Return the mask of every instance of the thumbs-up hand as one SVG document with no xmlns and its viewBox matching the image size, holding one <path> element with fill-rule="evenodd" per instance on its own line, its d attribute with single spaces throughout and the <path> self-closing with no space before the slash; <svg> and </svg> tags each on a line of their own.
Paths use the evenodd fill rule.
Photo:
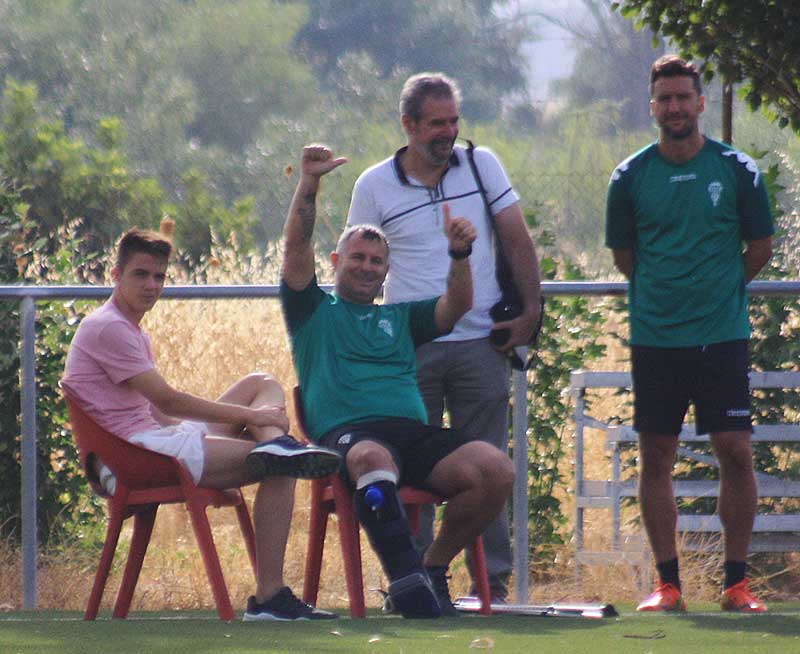
<svg viewBox="0 0 800 654">
<path fill-rule="evenodd" d="M 313 177 L 319 178 L 348 161 L 346 157 L 334 157 L 332 150 L 326 146 L 321 144 L 312 144 L 303 148 L 301 163 L 301 169 L 303 174 Z"/>
<path fill-rule="evenodd" d="M 463 258 L 467 256 L 471 253 L 471 246 L 477 236 L 475 228 L 469 220 L 463 217 L 452 217 L 451 214 L 449 204 L 443 203 L 444 219 L 444 232 L 448 239 L 448 248 L 452 257 L 453 253 L 464 255 L 457 258 Z"/>
</svg>

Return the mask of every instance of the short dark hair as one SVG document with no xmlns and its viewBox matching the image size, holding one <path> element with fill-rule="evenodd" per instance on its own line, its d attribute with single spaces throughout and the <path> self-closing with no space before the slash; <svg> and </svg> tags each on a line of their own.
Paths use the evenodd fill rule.
<svg viewBox="0 0 800 654">
<path fill-rule="evenodd" d="M 168 260 L 172 251 L 172 243 L 158 232 L 134 227 L 126 232 L 120 239 L 117 250 L 116 265 L 121 272 L 135 253 L 144 253 L 163 260 Z"/>
<path fill-rule="evenodd" d="M 338 240 L 336 248 L 336 253 L 341 253 L 343 247 L 352 237 L 357 236 L 366 240 L 370 240 L 381 241 L 387 249 L 387 253 L 389 249 L 389 244 L 385 234 L 381 229 L 374 225 L 370 224 L 357 224 L 346 228 Z"/>
<path fill-rule="evenodd" d="M 434 97 L 440 99 L 454 99 L 458 105 L 461 101 L 461 92 L 456 82 L 441 73 L 424 72 L 415 75 L 407 79 L 403 87 L 400 98 L 399 108 L 401 116 L 408 116 L 417 123 L 422 117 L 422 108 L 425 100 L 429 97 Z"/>
<path fill-rule="evenodd" d="M 669 54 L 661 57 L 654 62 L 651 68 L 649 90 L 651 96 L 653 95 L 654 85 L 657 79 L 662 78 L 683 76 L 690 77 L 693 81 L 694 87 L 698 95 L 702 95 L 702 88 L 700 78 L 700 74 L 697 68 L 693 63 L 689 62 L 674 54 Z"/>
</svg>

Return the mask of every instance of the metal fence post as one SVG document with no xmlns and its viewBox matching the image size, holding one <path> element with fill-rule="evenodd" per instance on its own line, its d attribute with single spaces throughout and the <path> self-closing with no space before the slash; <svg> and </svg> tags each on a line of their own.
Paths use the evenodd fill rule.
<svg viewBox="0 0 800 654">
<path fill-rule="evenodd" d="M 112 293 L 112 287 L 70 286 L 0 286 L 0 298 L 21 301 L 21 326 L 22 476 L 22 532 L 24 588 L 24 609 L 36 608 L 38 583 L 37 557 L 38 549 L 37 516 L 36 390 L 35 383 L 35 299 L 78 298 L 104 300 Z M 517 602 L 528 603 L 528 538 L 527 385 L 525 373 L 515 371 L 513 377 L 513 437 L 516 478 L 514 489 L 514 555 L 515 597 Z M 167 287 L 163 298 L 275 298 L 279 294 L 277 285 L 261 285 L 212 286 L 189 286 Z M 623 296 L 627 289 L 627 282 L 589 281 L 547 282 L 541 284 L 547 295 L 586 296 Z M 748 288 L 752 295 L 769 296 L 779 295 L 800 296 L 800 280 L 750 282 Z M 582 526 L 577 524 L 578 538 L 582 537 Z M 331 291 L 330 285 L 324 285 L 322 290 Z"/>
<path fill-rule="evenodd" d="M 528 555 L 529 545 L 528 522 L 528 465 L 527 420 L 528 413 L 526 372 L 514 370 L 512 377 L 513 409 L 513 458 L 515 473 L 513 496 L 513 531 L 514 537 L 513 566 L 515 601 L 518 605 L 528 603 L 529 576 L 529 562 Z"/>
<path fill-rule="evenodd" d="M 37 609 L 38 574 L 37 561 L 38 544 L 37 523 L 37 487 L 36 402 L 35 369 L 35 325 L 36 309 L 34 299 L 30 296 L 24 296 L 21 303 L 20 327 L 21 339 L 21 411 L 22 433 L 21 454 L 22 462 L 21 497 L 23 578 L 23 605 L 25 609 Z"/>
</svg>

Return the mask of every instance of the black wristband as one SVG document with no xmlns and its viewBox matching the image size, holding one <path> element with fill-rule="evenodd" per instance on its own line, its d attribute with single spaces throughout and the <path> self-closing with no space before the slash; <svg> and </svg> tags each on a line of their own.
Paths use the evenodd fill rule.
<svg viewBox="0 0 800 654">
<path fill-rule="evenodd" d="M 448 253 L 451 258 L 457 260 L 461 260 L 466 258 L 470 256 L 472 252 L 472 246 L 471 244 L 464 250 L 458 251 L 451 249 L 448 250 Z"/>
</svg>

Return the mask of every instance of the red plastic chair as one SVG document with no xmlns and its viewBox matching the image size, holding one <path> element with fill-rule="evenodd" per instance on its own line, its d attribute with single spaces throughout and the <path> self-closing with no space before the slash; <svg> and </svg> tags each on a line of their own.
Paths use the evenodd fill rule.
<svg viewBox="0 0 800 654">
<path fill-rule="evenodd" d="M 315 606 L 318 594 L 323 553 L 328 520 L 331 513 L 337 513 L 342 554 L 351 618 L 364 618 L 366 614 L 364 595 L 359 525 L 351 492 L 341 477 L 337 474 L 311 481 L 310 518 L 303 593 L 303 601 Z M 420 507 L 425 504 L 443 504 L 446 498 L 409 486 L 399 488 L 399 496 L 404 505 L 412 532 L 416 534 L 418 530 Z M 490 590 L 482 539 L 480 535 L 473 541 L 473 575 L 483 615 L 491 615 Z M 294 399 L 297 419 L 302 435 L 306 437 L 302 405 L 299 388 L 294 388 Z"/>
<path fill-rule="evenodd" d="M 81 463 L 93 489 L 107 498 L 109 519 L 106 537 L 84 618 L 88 620 L 96 619 L 124 520 L 134 516 L 134 530 L 127 561 L 113 612 L 113 618 L 125 618 L 128 614 L 154 524 L 159 504 L 185 502 L 201 553 L 220 619 L 233 620 L 236 616 L 230 601 L 206 512 L 207 507 L 234 506 L 253 569 L 256 572 L 255 537 L 248 509 L 239 488 L 221 491 L 199 488 L 177 459 L 144 449 L 115 436 L 102 428 L 83 411 L 75 400 L 65 394 L 73 434 L 78 447 Z M 116 476 L 116 490 L 111 498 L 100 486 L 94 467 L 98 457 Z"/>
</svg>

